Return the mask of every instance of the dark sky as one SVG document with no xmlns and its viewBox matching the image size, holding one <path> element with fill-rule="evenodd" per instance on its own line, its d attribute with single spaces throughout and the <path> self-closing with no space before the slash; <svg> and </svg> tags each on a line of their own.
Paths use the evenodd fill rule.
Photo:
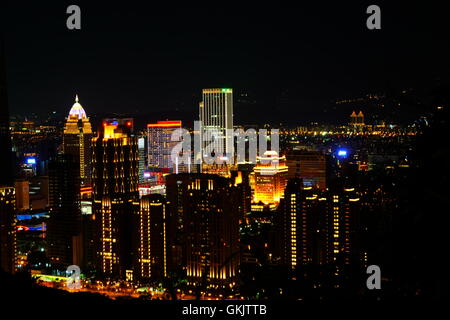
<svg viewBox="0 0 450 320">
<path fill-rule="evenodd" d="M 152 5 L 153 1 L 95 1 L 83 2 L 75 1 L 34 1 L 28 4 L 11 1 L 3 11 L 5 18 L 10 108 L 12 114 L 44 113 L 53 110 L 66 114 L 73 102 L 74 93 L 78 93 L 87 113 L 122 112 L 134 112 L 172 116 L 176 112 L 188 113 L 196 118 L 201 89 L 207 87 L 233 87 L 236 95 L 240 92 L 247 92 L 256 99 L 259 110 L 254 119 L 244 119 L 250 123 L 264 122 L 274 111 L 279 118 L 291 118 L 303 111 L 314 110 L 334 98 L 354 96 L 388 89 L 422 85 L 437 77 L 449 75 L 450 48 L 448 30 L 448 15 L 443 6 L 425 1 L 420 6 L 407 1 L 374 2 L 336 1 L 305 5 L 302 0 L 292 7 L 255 2 L 252 6 L 236 2 L 212 2 L 206 7 L 179 6 L 174 2 L 164 6 Z M 79 32 L 66 29 L 66 7 L 71 4 L 79 4 L 82 12 L 82 28 Z M 371 4 L 379 4 L 382 11 L 382 30 L 367 30 L 366 25 L 366 7 Z M 236 104 L 235 115 L 240 112 Z M 281 105 L 283 99 L 290 101 Z"/>
</svg>

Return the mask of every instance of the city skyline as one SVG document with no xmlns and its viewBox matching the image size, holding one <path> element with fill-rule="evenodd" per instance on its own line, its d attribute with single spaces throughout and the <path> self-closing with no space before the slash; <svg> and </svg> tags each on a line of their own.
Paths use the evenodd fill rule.
<svg viewBox="0 0 450 320">
<path fill-rule="evenodd" d="M 445 28 L 446 13 L 440 5 L 375 4 L 364 1 L 358 4 L 303 4 L 298 8 L 279 5 L 238 6 L 230 2 L 214 6 L 186 5 L 145 9 L 141 4 L 131 2 L 118 6 L 93 3 L 1 4 L 0 65 L 0 287 L 10 299 L 31 304 L 37 300 L 46 314 L 54 312 L 45 303 L 68 305 L 71 298 L 82 304 L 143 305 L 151 314 L 158 303 L 168 315 L 231 314 L 246 313 L 255 303 L 254 315 L 277 317 L 275 306 L 295 307 L 346 303 L 378 306 L 401 302 L 418 302 L 445 299 L 449 283 L 441 264 L 447 245 L 449 164 L 450 149 L 446 137 L 450 129 L 450 43 Z M 197 308 L 199 299 L 205 308 Z"/>
</svg>

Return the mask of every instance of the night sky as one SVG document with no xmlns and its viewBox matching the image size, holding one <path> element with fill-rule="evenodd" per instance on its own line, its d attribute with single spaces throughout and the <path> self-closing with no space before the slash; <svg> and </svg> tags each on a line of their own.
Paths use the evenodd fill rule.
<svg viewBox="0 0 450 320">
<path fill-rule="evenodd" d="M 6 32 L 7 58 L 10 110 L 11 114 L 44 114 L 53 110 L 65 115 L 69 110 L 77 92 L 88 115 L 115 112 L 125 112 L 149 116 L 149 121 L 165 117 L 196 118 L 202 87 L 233 87 L 237 101 L 239 93 L 246 92 L 255 103 L 258 112 L 245 113 L 245 105 L 235 104 L 235 116 L 239 122 L 259 123 L 274 119 L 292 119 L 296 121 L 327 104 L 331 99 L 358 96 L 373 92 L 424 85 L 439 77 L 448 77 L 450 50 L 446 11 L 443 6 L 423 1 L 421 6 L 401 1 L 388 4 L 364 1 L 359 4 L 341 1 L 337 4 L 319 3 L 307 6 L 300 1 L 296 7 L 269 6 L 261 2 L 244 6 L 238 2 L 214 2 L 207 7 L 170 4 L 163 7 L 154 5 L 145 8 L 142 1 L 111 2 L 93 1 L 35 1 L 31 4 L 20 4 L 10 1 L 2 11 L 2 18 Z M 82 30 L 73 31 L 66 29 L 66 7 L 71 4 L 79 4 L 82 14 Z M 371 4 L 379 4 L 382 12 L 382 30 L 368 30 L 366 26 L 366 7 Z"/>
</svg>

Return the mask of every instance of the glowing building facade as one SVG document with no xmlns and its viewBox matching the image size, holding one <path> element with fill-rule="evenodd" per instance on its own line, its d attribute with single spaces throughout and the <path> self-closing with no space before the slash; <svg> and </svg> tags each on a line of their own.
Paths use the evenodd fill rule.
<svg viewBox="0 0 450 320">
<path fill-rule="evenodd" d="M 98 136 L 93 139 L 93 193 L 94 197 L 93 212 L 97 226 L 98 237 L 100 241 L 97 246 L 97 250 L 100 261 L 101 272 L 111 277 L 132 278 L 134 263 L 133 239 L 135 231 L 135 221 L 139 208 L 139 187 L 138 180 L 139 158 L 137 137 L 130 135 L 126 122 L 124 126 L 117 123 L 104 122 L 103 127 Z"/>
<path fill-rule="evenodd" d="M 279 156 L 276 151 L 266 151 L 263 155 L 257 157 L 257 163 L 254 169 L 253 178 L 253 191 L 254 189 L 253 202 L 257 203 L 261 202 L 265 204 L 279 203 L 287 182 L 287 176 L 288 168 L 286 165 L 286 160 L 285 156 Z"/>
<path fill-rule="evenodd" d="M 200 103 L 199 109 L 201 125 L 201 142 L 202 158 L 209 157 L 213 154 L 216 156 L 223 156 L 229 159 L 233 156 L 233 137 L 231 133 L 233 129 L 233 90 L 228 88 L 217 88 L 213 89 L 203 89 L 202 93 L 203 99 Z"/>
<path fill-rule="evenodd" d="M 360 262 L 358 247 L 359 243 L 359 198 L 353 187 L 340 190 L 328 191 L 323 192 L 316 188 L 305 186 L 301 179 L 295 178 L 289 180 L 281 203 L 279 207 L 279 213 L 281 217 L 281 236 L 283 244 L 282 253 L 282 261 L 293 270 L 302 265 L 313 264 L 334 264 L 336 268 L 335 273 L 337 274 L 342 271 L 342 266 Z"/>
<path fill-rule="evenodd" d="M 175 168 L 176 164 L 172 162 L 171 155 L 173 147 L 180 141 L 171 141 L 173 131 L 182 127 L 182 121 L 158 121 L 157 123 L 149 124 L 147 125 L 148 131 L 148 165 L 151 170 L 155 172 L 163 172 L 168 173 L 175 172 Z"/>
<path fill-rule="evenodd" d="M 189 286 L 201 286 L 205 289 L 214 289 L 221 290 L 232 287 L 236 284 L 239 261 L 239 190 L 231 184 L 231 180 L 220 176 L 207 174 L 185 174 L 169 175 L 166 180 L 167 188 L 167 197 L 170 204 L 170 212 L 175 234 L 173 247 L 175 252 L 181 253 L 181 257 L 174 256 L 174 261 L 178 261 L 186 270 Z"/>
<path fill-rule="evenodd" d="M 67 118 L 64 130 L 63 143 L 63 151 L 65 154 L 69 154 L 73 156 L 73 160 L 79 168 L 80 187 L 91 186 L 92 165 L 91 152 L 92 145 L 91 142 L 93 135 L 91 125 L 85 111 L 79 102 L 78 96 L 76 96 L 74 105 L 72 107 Z"/>
<path fill-rule="evenodd" d="M 140 200 L 139 217 L 139 250 L 138 252 L 139 276 L 144 279 L 149 278 L 160 279 L 168 276 L 168 254 L 170 249 L 168 246 L 168 217 L 167 204 L 163 196 L 158 194 L 144 195 Z"/>
</svg>

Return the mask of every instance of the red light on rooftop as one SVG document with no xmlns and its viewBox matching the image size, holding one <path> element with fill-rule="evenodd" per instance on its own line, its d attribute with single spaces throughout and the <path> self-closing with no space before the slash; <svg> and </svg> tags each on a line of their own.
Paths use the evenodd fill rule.
<svg viewBox="0 0 450 320">
<path fill-rule="evenodd" d="M 157 123 L 153 124 L 149 124 L 146 126 L 151 127 L 181 127 L 182 125 L 182 121 L 158 121 Z"/>
</svg>

